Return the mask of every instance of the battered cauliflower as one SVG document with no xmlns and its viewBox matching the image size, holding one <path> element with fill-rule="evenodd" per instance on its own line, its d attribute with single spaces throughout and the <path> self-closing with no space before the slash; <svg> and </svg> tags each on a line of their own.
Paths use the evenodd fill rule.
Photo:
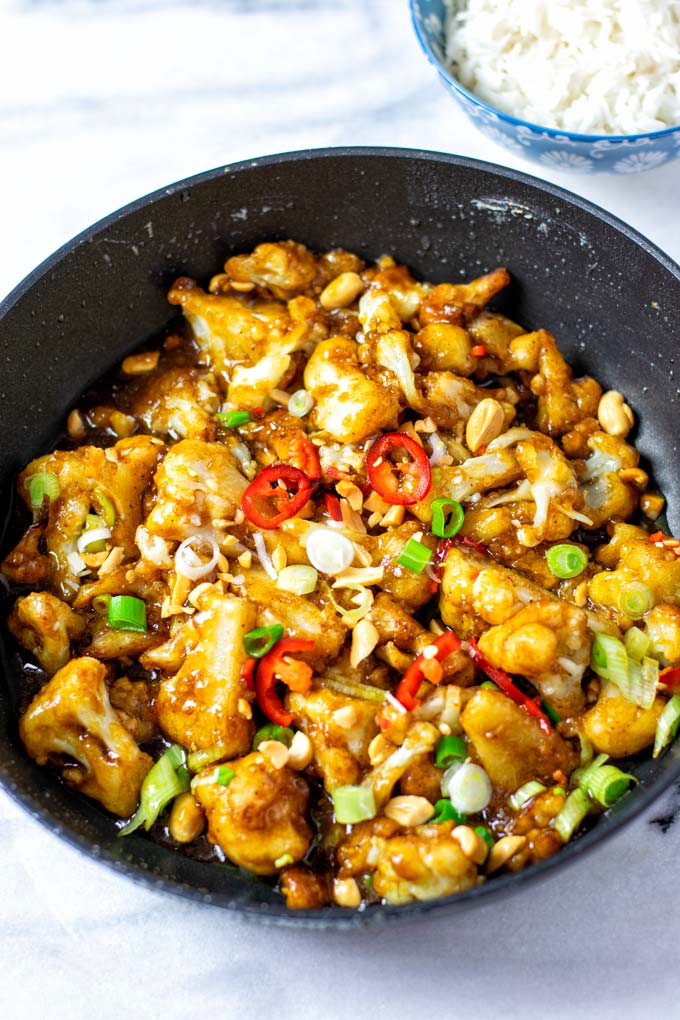
<svg viewBox="0 0 680 1020">
<path fill-rule="evenodd" d="M 85 620 L 75 612 L 65 603 L 47 592 L 33 592 L 17 600 L 7 622 L 8 628 L 22 646 L 34 654 L 45 672 L 54 673 L 68 662 L 70 655 L 70 642 L 81 637 L 85 629 Z"/>
<path fill-rule="evenodd" d="M 309 736 L 312 743 L 314 768 L 322 779 L 327 793 L 341 785 L 355 785 L 360 782 L 363 770 L 369 767 L 368 746 L 378 732 L 375 702 L 363 700 L 336 693 L 328 689 L 316 689 L 305 696 L 293 693 L 286 695 L 286 707 L 296 714 L 300 728 Z"/>
</svg>

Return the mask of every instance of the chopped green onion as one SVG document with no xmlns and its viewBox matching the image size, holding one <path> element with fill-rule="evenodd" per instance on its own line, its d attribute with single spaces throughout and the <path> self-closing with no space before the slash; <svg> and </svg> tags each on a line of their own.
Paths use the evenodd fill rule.
<svg viewBox="0 0 680 1020">
<path fill-rule="evenodd" d="M 99 488 L 96 488 L 93 493 L 93 498 L 96 503 L 99 504 L 101 515 L 107 527 L 111 528 L 115 525 L 116 519 L 116 513 L 114 505 L 110 498 Z"/>
<path fill-rule="evenodd" d="M 480 687 L 484 689 L 494 690 L 498 691 L 499 688 L 493 681 L 487 680 L 480 683 Z"/>
<path fill-rule="evenodd" d="M 448 792 L 449 798 L 455 808 L 465 814 L 477 814 L 486 808 L 490 802 L 492 794 L 491 782 L 486 772 L 481 766 L 471 762 L 466 762 L 457 770 L 448 783 Z"/>
<path fill-rule="evenodd" d="M 208 785 L 217 785 L 226 786 L 233 780 L 235 773 L 231 768 L 226 765 L 217 765 L 211 772 L 195 776 L 191 782 L 192 789 L 196 787 Z"/>
<path fill-rule="evenodd" d="M 629 662 L 627 653 L 622 641 L 608 634 L 596 633 L 591 652 L 591 667 L 600 677 L 610 680 L 619 686 L 628 684 L 628 668 Z"/>
<path fill-rule="evenodd" d="M 649 636 L 638 627 L 633 626 L 628 629 L 624 636 L 624 645 L 630 658 L 639 661 L 645 656 L 649 648 L 651 642 Z"/>
<path fill-rule="evenodd" d="M 216 745 L 210 748 L 190 752 L 187 757 L 187 765 L 191 772 L 197 773 L 201 771 L 202 769 L 226 756 L 227 749 L 220 745 Z"/>
<path fill-rule="evenodd" d="M 370 701 L 381 702 L 385 701 L 386 690 L 347 678 L 338 677 L 330 674 L 315 677 L 315 682 L 320 686 L 351 697 Z"/>
<path fill-rule="evenodd" d="M 245 635 L 243 639 L 244 648 L 248 656 L 258 658 L 262 657 L 273 648 L 276 643 L 283 637 L 284 629 L 282 625 L 278 624 L 269 626 L 256 628 Z"/>
<path fill-rule="evenodd" d="M 561 722 L 561 717 L 551 705 L 543 699 L 541 699 L 540 704 L 542 710 L 549 720 L 555 726 Z"/>
<path fill-rule="evenodd" d="M 555 818 L 553 825 L 565 843 L 569 841 L 591 809 L 591 802 L 582 789 L 575 789 L 567 798 L 563 806 Z"/>
<path fill-rule="evenodd" d="M 218 413 L 214 416 L 222 427 L 233 429 L 241 426 L 251 421 L 251 414 L 247 411 L 232 411 L 224 413 Z"/>
<path fill-rule="evenodd" d="M 448 799 L 440 799 L 435 804 L 435 814 L 430 820 L 430 824 L 438 824 L 452 820 L 458 825 L 466 823 L 466 816 L 457 810 Z"/>
<path fill-rule="evenodd" d="M 26 478 L 24 482 L 24 487 L 28 490 L 30 505 L 34 511 L 40 510 L 43 506 L 45 495 L 50 503 L 56 500 L 62 492 L 58 478 L 53 474 L 49 472 L 39 472 Z"/>
<path fill-rule="evenodd" d="M 145 829 L 149 830 L 168 803 L 180 794 L 189 790 L 189 774 L 185 766 L 185 751 L 177 745 L 172 745 L 152 767 L 142 783 L 139 807 L 133 816 L 119 832 L 118 836 L 125 836 L 133 832 L 143 824 Z"/>
<path fill-rule="evenodd" d="M 86 518 L 85 527 L 77 542 L 77 548 L 78 552 L 95 553 L 104 551 L 106 547 L 106 542 L 111 536 L 111 530 L 107 527 L 103 518 L 97 515 L 92 514 L 88 514 Z"/>
<path fill-rule="evenodd" d="M 277 587 L 282 590 L 299 595 L 309 594 L 316 589 L 318 578 L 318 572 L 314 567 L 302 564 L 297 564 L 282 568 L 277 577 Z"/>
<path fill-rule="evenodd" d="M 631 582 L 621 589 L 618 599 L 618 606 L 622 613 L 634 619 L 638 619 L 644 616 L 654 606 L 654 597 L 650 587 L 640 582 Z"/>
<path fill-rule="evenodd" d="M 577 733 L 580 744 L 580 766 L 583 767 L 587 766 L 593 759 L 593 749 L 592 744 L 587 736 L 580 729 Z"/>
<path fill-rule="evenodd" d="M 331 795 L 333 801 L 336 821 L 341 824 L 353 824 L 365 820 L 372 819 L 377 813 L 377 807 L 372 786 L 358 786 L 346 785 L 335 788 Z"/>
<path fill-rule="evenodd" d="M 310 394 L 304 389 L 299 389 L 292 394 L 289 399 L 287 408 L 290 414 L 296 417 L 302 418 L 310 411 L 313 405 L 313 400 Z"/>
<path fill-rule="evenodd" d="M 518 811 L 531 799 L 535 796 L 545 791 L 546 787 L 541 783 L 537 781 L 530 781 L 523 785 L 513 794 L 509 797 L 508 801 L 513 810 Z"/>
<path fill-rule="evenodd" d="M 546 562 L 552 574 L 561 579 L 567 579 L 575 577 L 582 573 L 588 563 L 588 557 L 585 551 L 574 545 L 565 543 L 553 546 L 546 552 Z"/>
<path fill-rule="evenodd" d="M 108 614 L 108 609 L 112 596 L 106 592 L 95 596 L 92 600 L 92 607 L 96 612 Z"/>
<path fill-rule="evenodd" d="M 626 773 L 614 766 L 596 763 L 598 759 L 597 759 L 580 774 L 577 785 L 593 800 L 605 808 L 610 807 L 626 793 L 631 783 L 636 781 L 634 776 Z"/>
<path fill-rule="evenodd" d="M 446 769 L 442 776 L 440 783 L 441 792 L 445 797 L 449 797 L 449 785 L 455 774 L 462 766 L 463 762 L 459 760 L 457 760 L 450 764 Z"/>
<path fill-rule="evenodd" d="M 474 831 L 484 840 L 489 850 L 493 847 L 495 841 L 492 834 L 489 829 L 484 826 L 477 826 Z"/>
<path fill-rule="evenodd" d="M 345 623 L 352 626 L 362 619 L 370 610 L 374 600 L 374 597 L 370 589 L 362 585 L 356 584 L 347 584 L 344 590 L 358 592 L 351 599 L 358 607 L 352 610 L 347 609 L 336 601 L 330 589 L 327 594 L 334 608 L 342 617 Z"/>
<path fill-rule="evenodd" d="M 461 529 L 465 516 L 463 508 L 458 501 L 446 498 L 434 499 L 431 505 L 432 517 L 431 529 L 434 535 L 441 538 L 450 538 L 456 535 Z"/>
<path fill-rule="evenodd" d="M 455 735 L 445 735 L 440 738 L 435 748 L 435 763 L 437 767 L 446 769 L 456 761 L 464 761 L 467 756 L 467 748 L 463 738 Z"/>
<path fill-rule="evenodd" d="M 657 722 L 656 733 L 653 752 L 653 757 L 656 758 L 667 745 L 674 739 L 677 734 L 680 723 L 680 695 L 673 695 L 665 706 Z"/>
<path fill-rule="evenodd" d="M 253 751 L 257 750 L 260 744 L 266 741 L 277 741 L 283 743 L 289 748 L 291 744 L 294 736 L 293 730 L 288 727 L 284 727 L 278 724 L 272 723 L 268 723 L 260 728 L 255 734 L 253 738 L 252 747 Z"/>
<path fill-rule="evenodd" d="M 560 786 L 556 786 L 551 789 L 554 796 L 562 796 L 566 797 L 567 795 L 566 790 Z"/>
<path fill-rule="evenodd" d="M 146 605 L 143 600 L 133 596 L 123 595 L 111 596 L 108 608 L 108 624 L 115 629 L 144 633 L 147 633 L 146 610 Z"/>
<path fill-rule="evenodd" d="M 284 853 L 275 860 L 274 864 L 277 869 L 282 868 L 288 865 L 293 863 L 294 859 L 290 853 Z"/>
<path fill-rule="evenodd" d="M 432 559 L 432 551 L 414 538 L 410 538 L 403 548 L 401 553 L 397 560 L 398 564 L 405 567 L 413 572 L 420 575 Z"/>
<path fill-rule="evenodd" d="M 311 529 L 308 533 L 305 543 L 307 556 L 312 566 L 322 573 L 336 575 L 350 567 L 354 559 L 355 551 L 353 543 L 344 535 L 324 526 L 319 526 Z"/>
</svg>

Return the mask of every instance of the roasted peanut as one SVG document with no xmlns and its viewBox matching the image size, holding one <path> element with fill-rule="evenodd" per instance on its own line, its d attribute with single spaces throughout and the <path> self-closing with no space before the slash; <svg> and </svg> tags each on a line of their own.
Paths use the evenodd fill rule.
<svg viewBox="0 0 680 1020">
<path fill-rule="evenodd" d="M 84 439 L 86 434 L 85 424 L 81 414 L 77 409 L 73 409 L 69 414 L 67 420 L 67 430 L 70 438 L 78 441 Z"/>
<path fill-rule="evenodd" d="M 519 835 L 512 835 L 504 837 L 497 841 L 491 849 L 487 865 L 487 872 L 490 873 L 497 870 L 506 864 L 514 854 L 524 847 L 527 841 L 525 836 Z"/>
<path fill-rule="evenodd" d="M 486 859 L 488 852 L 488 848 L 484 839 L 473 829 L 469 826 L 463 825 L 459 825 L 453 829 L 451 835 L 459 844 L 463 852 L 467 858 L 477 864 L 482 864 Z"/>
<path fill-rule="evenodd" d="M 475 453 L 480 447 L 485 446 L 501 433 L 505 419 L 503 409 L 500 403 L 493 398 L 484 398 L 476 407 L 468 420 L 466 428 L 466 443 L 471 452 Z"/>
<path fill-rule="evenodd" d="M 190 843 L 199 836 L 203 829 L 205 822 L 205 816 L 202 809 L 195 800 L 191 792 L 186 791 L 174 799 L 169 820 L 169 830 L 173 839 L 182 844 Z"/>
<path fill-rule="evenodd" d="M 288 751 L 288 758 L 287 762 L 288 766 L 298 771 L 300 771 L 307 767 L 311 761 L 313 754 L 313 746 L 311 741 L 307 735 L 301 731 L 297 731 L 294 736 Z"/>
<path fill-rule="evenodd" d="M 350 878 L 348 879 L 334 879 L 333 886 L 333 899 L 336 904 L 343 907 L 354 908 L 358 908 L 361 903 L 361 895 L 356 879 Z"/>
<path fill-rule="evenodd" d="M 649 483 L 649 476 L 643 469 L 636 467 L 623 469 L 619 471 L 619 478 L 624 482 L 632 486 L 642 492 L 646 488 Z"/>
<path fill-rule="evenodd" d="M 646 493 L 641 496 L 640 505 L 642 511 L 650 520 L 656 520 L 663 510 L 665 503 L 665 499 L 661 495 L 649 493 Z"/>
<path fill-rule="evenodd" d="M 341 274 L 329 283 L 322 292 L 319 298 L 320 303 L 324 309 L 329 310 L 344 308 L 352 304 L 364 288 L 364 284 L 360 276 L 353 272 L 346 272 Z"/>
<path fill-rule="evenodd" d="M 600 399 L 597 410 L 597 418 L 603 430 L 610 435 L 626 437 L 635 423 L 632 409 L 625 402 L 621 393 L 615 390 L 611 390 L 604 393 Z"/>
<path fill-rule="evenodd" d="M 396 745 L 381 734 L 377 734 L 371 741 L 368 747 L 368 754 L 371 765 L 375 766 L 381 764 L 385 761 L 394 750 Z"/>
<path fill-rule="evenodd" d="M 361 662 L 368 657 L 378 644 L 380 636 L 376 626 L 366 619 L 362 619 L 355 626 L 352 633 L 352 640 L 350 654 L 350 665 L 354 668 Z"/>
<path fill-rule="evenodd" d="M 433 805 L 424 797 L 413 795 L 394 796 L 385 807 L 384 812 L 386 816 L 404 826 L 414 826 L 423 824 L 429 820 L 435 813 Z"/>
<path fill-rule="evenodd" d="M 150 351 L 142 353 L 131 355 L 125 358 L 122 363 L 122 370 L 125 374 L 132 375 L 137 375 L 144 374 L 156 368 L 159 360 L 160 351 Z"/>
<path fill-rule="evenodd" d="M 274 740 L 268 740 L 260 743 L 257 750 L 269 759 L 276 769 L 281 769 L 288 763 L 289 757 L 289 749 L 284 743 Z"/>
</svg>

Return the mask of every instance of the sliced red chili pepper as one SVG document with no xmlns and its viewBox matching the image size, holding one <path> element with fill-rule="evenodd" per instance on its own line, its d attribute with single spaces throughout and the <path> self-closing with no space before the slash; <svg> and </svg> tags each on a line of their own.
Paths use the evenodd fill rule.
<svg viewBox="0 0 680 1020">
<path fill-rule="evenodd" d="M 246 516 L 250 522 L 263 529 L 274 529 L 286 520 L 296 515 L 308 501 L 313 491 L 312 483 L 305 473 L 292 465 L 280 464 L 264 468 L 249 485 L 243 495 L 241 505 Z"/>
<path fill-rule="evenodd" d="M 340 502 L 337 496 L 331 493 L 324 493 L 324 501 L 327 511 L 332 519 L 337 522 L 342 522 L 342 514 Z"/>
<path fill-rule="evenodd" d="M 413 439 L 404 432 L 385 433 L 368 450 L 366 456 L 367 473 L 372 486 L 381 498 L 391 505 L 412 505 L 423 499 L 430 490 L 432 480 L 430 464 L 424 449 Z M 390 455 L 399 451 L 409 456 L 395 462 Z"/>
<path fill-rule="evenodd" d="M 301 432 L 297 432 L 288 440 L 288 453 L 286 457 L 282 458 L 305 473 L 311 481 L 318 481 L 322 476 L 322 470 L 317 449 L 308 437 Z"/>
<path fill-rule="evenodd" d="M 286 710 L 276 690 L 276 684 L 281 681 L 292 690 L 305 694 L 310 689 L 313 670 L 307 663 L 296 660 L 290 660 L 285 658 L 289 653 L 313 651 L 315 641 L 293 638 L 283 638 L 260 660 L 256 675 L 256 688 L 258 705 L 265 715 L 273 722 L 287 727 L 295 718 L 295 714 Z"/>
<path fill-rule="evenodd" d="M 345 480 L 350 478 L 349 474 L 333 466 L 329 466 L 324 472 L 326 476 L 332 480 L 337 481 Z"/>
<path fill-rule="evenodd" d="M 661 671 L 659 675 L 659 683 L 663 684 L 668 688 L 673 688 L 680 684 L 680 666 L 673 667 L 669 667 Z"/>
<path fill-rule="evenodd" d="M 658 531 L 649 535 L 648 540 L 651 543 L 661 542 L 665 540 L 668 536 L 661 531 Z"/>
<path fill-rule="evenodd" d="M 254 657 L 248 657 L 241 666 L 240 675 L 246 684 L 249 690 L 254 691 L 255 689 L 255 682 L 254 675 L 258 660 Z"/>
<path fill-rule="evenodd" d="M 478 552 L 489 556 L 489 550 L 484 544 L 468 536 L 457 535 L 453 540 L 454 544 L 467 546 L 474 549 Z"/>
<path fill-rule="evenodd" d="M 537 719 L 541 727 L 549 736 L 553 732 L 549 720 L 534 700 L 520 690 L 505 671 L 491 664 L 486 658 L 479 648 L 476 640 L 473 636 L 469 641 L 470 656 L 477 665 L 501 690 L 505 694 L 528 713 Z"/>
<path fill-rule="evenodd" d="M 472 347 L 469 353 L 474 357 L 478 357 L 480 358 L 486 356 L 487 352 L 487 348 L 485 344 L 480 344 Z"/>
<path fill-rule="evenodd" d="M 414 661 L 404 675 L 396 691 L 395 697 L 408 710 L 414 710 L 420 703 L 415 696 L 423 680 L 427 678 L 430 682 L 437 683 L 442 679 L 443 673 L 440 663 L 451 654 L 460 649 L 461 643 L 454 631 L 449 630 L 435 639 L 432 644 L 436 649 L 436 656 L 427 657 L 421 653 Z M 435 663 L 438 669 L 433 668 Z"/>
</svg>

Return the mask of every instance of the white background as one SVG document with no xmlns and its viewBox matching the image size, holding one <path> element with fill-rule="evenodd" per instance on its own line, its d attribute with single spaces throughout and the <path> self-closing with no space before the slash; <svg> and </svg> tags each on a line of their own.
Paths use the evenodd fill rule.
<svg viewBox="0 0 680 1020">
<path fill-rule="evenodd" d="M 680 825 L 665 833 L 649 820 L 680 806 L 677 790 L 656 805 L 645 817 L 582 862 L 516 898 L 453 918 L 346 935 L 261 928 L 226 913 L 139 888 L 62 845 L 0 794 L 0 1003 L 8 1020 L 86 1020 L 196 1016 L 302 1018 L 453 1016 L 483 1018 L 569 1017 L 628 1018 L 679 1014 L 680 909 L 677 896 Z M 680 258 L 680 162 L 632 177 L 573 177 L 525 163 L 481 137 L 442 90 L 413 38 L 405 0 L 54 0 L 0 0 L 0 189 L 3 229 L 0 250 L 0 296 L 10 290 L 34 265 L 91 222 L 149 190 L 216 165 L 271 152 L 326 145 L 399 145 L 461 153 L 529 170 L 593 199 L 645 233 L 676 259 Z"/>
</svg>

